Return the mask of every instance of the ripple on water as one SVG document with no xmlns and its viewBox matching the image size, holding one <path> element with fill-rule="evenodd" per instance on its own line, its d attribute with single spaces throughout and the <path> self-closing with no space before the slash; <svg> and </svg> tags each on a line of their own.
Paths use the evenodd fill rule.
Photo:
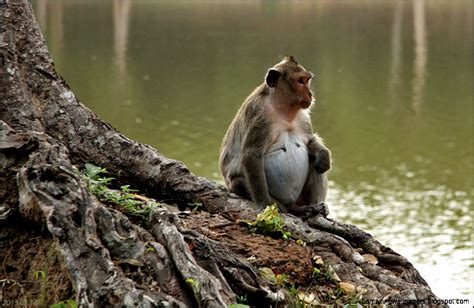
<svg viewBox="0 0 474 308">
<path fill-rule="evenodd" d="M 473 267 L 472 246 L 465 243 L 472 243 L 472 194 L 462 191 L 453 191 L 443 186 L 436 187 L 425 183 L 426 190 L 412 190 L 410 186 L 392 179 L 387 181 L 380 188 L 363 182 L 359 185 L 343 186 L 330 181 L 331 189 L 328 196 L 331 215 L 341 221 L 354 224 L 370 233 L 383 243 L 406 257 L 413 263 L 430 285 L 436 294 L 442 298 L 457 297 L 460 293 L 466 295 L 473 294 L 472 284 L 466 283 L 472 279 L 469 269 Z"/>
</svg>

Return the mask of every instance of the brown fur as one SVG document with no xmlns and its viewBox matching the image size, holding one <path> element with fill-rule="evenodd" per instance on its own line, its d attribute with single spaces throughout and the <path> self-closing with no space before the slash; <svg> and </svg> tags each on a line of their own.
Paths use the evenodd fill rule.
<svg viewBox="0 0 474 308">
<path fill-rule="evenodd" d="M 327 189 L 327 179 L 325 173 L 330 167 L 330 152 L 317 134 L 313 133 L 309 112 L 309 108 L 312 104 L 313 100 L 310 88 L 310 80 L 313 75 L 296 62 L 293 57 L 285 57 L 282 61 L 268 70 L 265 82 L 258 86 L 245 100 L 231 123 L 222 143 L 220 157 L 220 168 L 226 184 L 230 190 L 244 197 L 252 199 L 260 208 L 276 202 L 284 209 L 315 203 L 324 202 Z M 264 166 L 264 156 L 277 146 L 287 132 L 291 132 L 305 144 L 308 152 L 310 166 L 306 182 L 299 198 L 294 204 L 283 204 L 269 194 Z"/>
</svg>

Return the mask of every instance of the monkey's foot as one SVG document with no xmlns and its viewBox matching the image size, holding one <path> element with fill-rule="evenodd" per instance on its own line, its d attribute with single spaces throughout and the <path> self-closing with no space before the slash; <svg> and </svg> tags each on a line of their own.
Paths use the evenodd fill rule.
<svg viewBox="0 0 474 308">
<path fill-rule="evenodd" d="M 327 205 L 323 202 L 319 202 L 321 203 L 301 206 L 296 206 L 290 209 L 290 213 L 302 218 L 304 220 L 306 220 L 312 217 L 314 217 L 318 215 L 321 215 L 326 218 L 329 214 L 329 211 Z"/>
</svg>

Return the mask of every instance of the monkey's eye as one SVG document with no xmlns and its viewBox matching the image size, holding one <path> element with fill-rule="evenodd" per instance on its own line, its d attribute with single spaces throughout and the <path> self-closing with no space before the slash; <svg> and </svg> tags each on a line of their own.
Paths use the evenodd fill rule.
<svg viewBox="0 0 474 308">
<path fill-rule="evenodd" d="M 298 79 L 298 83 L 303 84 L 305 84 L 305 81 L 303 77 L 301 77 Z"/>
</svg>

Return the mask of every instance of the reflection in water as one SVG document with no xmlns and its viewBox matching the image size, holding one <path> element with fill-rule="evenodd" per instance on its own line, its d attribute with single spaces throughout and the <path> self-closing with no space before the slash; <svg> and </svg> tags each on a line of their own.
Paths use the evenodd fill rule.
<svg viewBox="0 0 474 308">
<path fill-rule="evenodd" d="M 130 0 L 114 0 L 113 5 L 114 15 L 114 62 L 118 70 L 118 76 L 120 81 L 124 83 L 124 78 L 126 74 L 126 60 L 127 48 L 128 32 L 130 13 Z"/>
<path fill-rule="evenodd" d="M 61 54 L 64 42 L 64 22 L 63 18 L 64 8 L 64 1 L 54 1 L 50 2 L 47 0 L 43 0 L 35 3 L 34 10 L 35 8 L 35 15 L 41 28 L 44 36 L 47 32 L 52 41 L 48 45 L 49 50 L 53 54 Z M 59 58 L 55 58 L 55 62 L 56 66 L 60 65 L 61 57 L 57 57 Z"/>
<path fill-rule="evenodd" d="M 35 10 L 35 14 L 38 21 L 42 30 L 43 34 L 48 30 L 47 27 L 47 12 L 48 0 L 45 0 L 37 2 Z"/>
<path fill-rule="evenodd" d="M 414 8 L 414 63 L 413 89 L 412 106 L 415 113 L 418 114 L 420 110 L 423 99 L 423 93 L 425 85 L 426 72 L 427 52 L 426 25 L 425 14 L 425 0 L 417 0 L 413 2 Z"/>
<path fill-rule="evenodd" d="M 473 198 L 472 172 L 473 168 L 472 129 L 472 92 L 473 75 L 472 26 L 471 0 L 443 1 L 350 1 L 346 0 L 292 1 L 219 1 L 197 0 L 170 1 L 126 0 L 102 1 L 89 0 L 73 1 L 55 0 L 56 6 L 51 1 L 33 0 L 49 46 L 58 68 L 83 102 L 129 137 L 156 147 L 165 155 L 182 161 L 196 174 L 220 181 L 217 162 L 220 142 L 232 118 L 244 98 L 262 79 L 266 69 L 285 54 L 292 54 L 317 73 L 315 87 L 320 101 L 311 113 L 316 129 L 326 140 L 334 155 L 329 201 L 331 214 L 342 221 L 356 224 L 374 235 L 382 242 L 409 258 L 421 272 L 436 294 L 443 298 L 460 298 L 472 291 L 467 284 L 473 264 L 471 249 Z M 427 32 L 431 46 L 429 74 L 427 79 Z M 414 117 L 414 113 L 422 107 L 423 117 Z M 390 95 L 394 104 L 386 104 Z M 431 102 L 422 106 L 424 100 Z"/>
<path fill-rule="evenodd" d="M 402 50 L 402 36 L 403 14 L 403 4 L 402 0 L 397 0 L 394 8 L 392 29 L 391 52 L 390 89 L 392 96 L 396 95 L 398 93 L 397 88 L 400 84 L 401 56 Z"/>
<path fill-rule="evenodd" d="M 64 1 L 53 1 L 49 4 L 52 6 L 50 11 L 51 17 L 51 26 L 50 30 L 51 36 L 55 43 L 52 48 L 52 52 L 60 53 L 64 45 L 64 19 L 63 21 L 64 15 L 63 16 L 64 8 Z"/>
</svg>

